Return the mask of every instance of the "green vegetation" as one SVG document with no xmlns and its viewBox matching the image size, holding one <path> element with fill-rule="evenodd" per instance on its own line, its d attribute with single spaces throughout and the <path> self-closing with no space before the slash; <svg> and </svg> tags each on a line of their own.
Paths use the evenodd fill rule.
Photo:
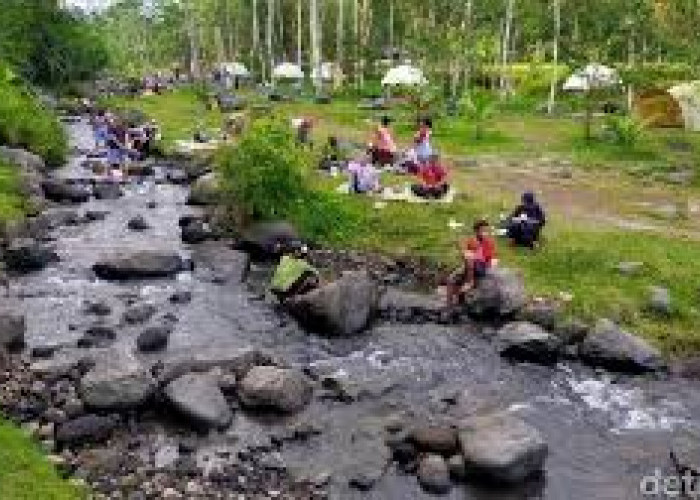
<svg viewBox="0 0 700 500">
<path fill-rule="evenodd" d="M 0 500 L 76 500 L 88 498 L 85 492 L 81 489 L 60 478 L 55 469 L 44 457 L 42 453 L 34 443 L 18 428 L 0 418 L 0 477 Z"/>
<path fill-rule="evenodd" d="M 67 151 L 67 139 L 64 131 L 55 114 L 41 105 L 38 100 L 17 78 L 13 78 L 9 70 L 2 70 L 3 66 L 0 61 L 0 144 L 24 148 L 42 157 L 50 166 L 59 166 L 64 162 Z M 3 74 L 8 75 L 2 79 Z"/>
<path fill-rule="evenodd" d="M 0 161 L 0 221 L 5 221 L 14 220 L 22 217 L 26 212 L 26 199 L 21 193 L 20 179 L 16 167 L 8 165 Z"/>
</svg>

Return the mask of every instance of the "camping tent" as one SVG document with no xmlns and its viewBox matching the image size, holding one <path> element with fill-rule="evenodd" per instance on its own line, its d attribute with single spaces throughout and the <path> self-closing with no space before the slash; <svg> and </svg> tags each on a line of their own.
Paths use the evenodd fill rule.
<svg viewBox="0 0 700 500">
<path fill-rule="evenodd" d="M 420 69 L 410 65 L 404 64 L 390 69 L 382 80 L 382 86 L 421 86 L 427 84 L 427 80 Z"/>
<path fill-rule="evenodd" d="M 563 89 L 567 91 L 577 91 L 584 92 L 593 89 L 612 87 L 620 84 L 621 81 L 616 70 L 612 68 L 602 65 L 593 63 L 578 71 L 571 75 L 564 84 Z"/>
<path fill-rule="evenodd" d="M 681 84 L 673 87 L 668 91 L 677 101 L 682 111 L 683 119 L 686 128 L 693 131 L 700 131 L 700 81 L 695 81 Z"/>
<path fill-rule="evenodd" d="M 293 80 L 304 80 L 305 75 L 302 69 L 296 64 L 286 62 L 276 66 L 273 70 L 273 79 L 280 80 L 280 79 Z"/>
<path fill-rule="evenodd" d="M 634 115 L 645 123 L 646 126 L 653 127 L 676 128 L 683 127 L 684 123 L 682 108 L 677 100 L 668 91 L 660 89 L 647 90 L 635 95 L 633 102 Z"/>
<path fill-rule="evenodd" d="M 236 62 L 228 62 L 226 63 L 221 63 L 218 67 L 219 71 L 224 74 L 230 77 L 246 77 L 250 76 L 250 72 L 242 63 Z"/>
</svg>

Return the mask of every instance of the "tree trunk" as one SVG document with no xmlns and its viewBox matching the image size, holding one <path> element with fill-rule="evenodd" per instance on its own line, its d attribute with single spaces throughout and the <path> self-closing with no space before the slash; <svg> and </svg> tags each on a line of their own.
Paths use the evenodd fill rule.
<svg viewBox="0 0 700 500">
<path fill-rule="evenodd" d="M 354 76 L 356 88 L 360 88 L 361 83 L 360 78 L 359 57 L 360 47 L 359 8 L 359 0 L 354 0 L 353 19 L 354 43 L 354 59 L 353 64 Z"/>
<path fill-rule="evenodd" d="M 199 50 L 198 35 L 193 16 L 191 4 L 188 0 L 184 5 L 185 20 L 187 28 L 190 52 L 189 56 L 190 70 L 190 77 L 196 80 L 201 77 L 201 73 L 199 55 Z"/>
<path fill-rule="evenodd" d="M 559 48 L 559 41 L 561 30 L 561 7 L 560 0 L 553 0 L 554 18 L 554 23 L 555 27 L 553 45 L 553 66 L 550 85 L 550 92 L 548 104 L 548 114 L 552 115 L 554 111 L 557 87 L 558 83 L 558 70 Z"/>
<path fill-rule="evenodd" d="M 394 29 L 394 0 L 389 0 L 389 45 L 391 52 L 393 58 L 395 46 Z"/>
<path fill-rule="evenodd" d="M 303 20 L 302 11 L 302 0 L 298 0 L 297 5 L 297 64 L 300 68 L 302 64 L 302 24 Z"/>
<path fill-rule="evenodd" d="M 313 73 L 313 83 L 317 96 L 322 92 L 322 87 L 321 60 L 318 9 L 318 0 L 310 0 L 310 25 L 311 47 L 311 69 Z"/>
<path fill-rule="evenodd" d="M 515 0 L 507 0 L 503 37 L 502 52 L 502 62 L 500 86 L 501 95 L 501 99 L 505 99 L 509 91 L 508 70 L 509 54 L 511 43 L 511 35 L 513 20 Z"/>
<path fill-rule="evenodd" d="M 269 67 L 270 75 L 274 69 L 273 37 L 274 18 L 274 0 L 267 0 L 267 12 L 266 35 L 266 48 Z"/>
<path fill-rule="evenodd" d="M 475 38 L 473 34 L 473 0 L 467 0 L 465 8 L 465 30 L 466 30 L 464 47 L 466 52 L 465 56 L 464 79 L 464 86 L 467 91 L 470 87 L 471 80 L 473 69 L 475 51 L 474 44 Z"/>
<path fill-rule="evenodd" d="M 261 77 L 263 81 L 267 81 L 266 76 L 265 65 L 260 45 L 260 37 L 258 13 L 258 0 L 253 0 L 252 7 L 253 20 L 252 21 L 252 58 L 258 60 L 261 73 Z"/>
<path fill-rule="evenodd" d="M 336 32 L 336 61 L 334 78 L 336 87 L 340 86 L 342 84 L 341 80 L 344 64 L 344 46 L 345 10 L 344 0 L 338 0 L 338 12 Z"/>
</svg>

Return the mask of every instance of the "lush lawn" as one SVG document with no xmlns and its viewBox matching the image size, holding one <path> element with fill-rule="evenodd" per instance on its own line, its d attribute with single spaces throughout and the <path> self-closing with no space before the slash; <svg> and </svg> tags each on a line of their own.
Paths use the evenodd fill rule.
<svg viewBox="0 0 700 500">
<path fill-rule="evenodd" d="M 85 492 L 70 484 L 65 480 L 59 477 L 54 467 L 47 461 L 42 453 L 32 441 L 18 428 L 0 418 L 0 500 L 72 500 L 88 498 Z"/>
<path fill-rule="evenodd" d="M 5 221 L 19 218 L 25 213 L 26 207 L 26 200 L 22 195 L 20 189 L 20 180 L 18 174 L 17 169 L 0 161 L 0 221 Z"/>
<path fill-rule="evenodd" d="M 610 219 L 650 220 L 635 203 L 645 188 L 655 196 L 687 202 L 700 199 L 697 187 L 672 187 L 655 179 L 675 166 L 698 169 L 699 137 L 677 130 L 648 132 L 643 142 L 632 150 L 599 141 L 589 145 L 581 140 L 582 124 L 574 118 L 549 118 L 530 114 L 519 116 L 508 114 L 495 118 L 482 141 L 474 141 L 473 126 L 462 119 L 443 119 L 436 124 L 435 143 L 451 157 L 495 156 L 504 162 L 502 170 L 454 170 L 454 183 L 462 195 L 450 206 L 393 204 L 377 209 L 373 200 L 346 199 L 349 208 L 359 214 L 363 225 L 339 232 L 334 244 L 390 254 L 424 257 L 446 268 L 456 263 L 456 243 L 477 216 L 495 221 L 514 204 L 516 191 L 525 185 L 540 191 L 552 179 L 521 168 L 531 159 L 545 156 L 570 161 L 577 173 L 569 184 L 555 185 L 560 200 L 544 198 L 552 215 L 546 231 L 546 242 L 536 254 L 501 246 L 501 256 L 505 264 L 521 270 L 532 293 L 556 299 L 563 293 L 574 297 L 567 307 L 571 314 L 591 319 L 608 315 L 653 341 L 671 355 L 700 351 L 700 332 L 696 327 L 700 319 L 700 289 L 696 278 L 700 275 L 700 232 L 690 216 L 676 220 L 658 220 L 660 230 L 630 230 L 603 219 L 590 220 L 586 214 L 603 210 Z M 304 115 L 317 118 L 316 143 L 323 143 L 330 133 L 359 142 L 367 140 L 372 122 L 381 113 L 358 110 L 356 101 L 341 99 L 330 105 L 319 105 L 306 101 L 277 105 L 277 112 L 289 117 Z M 191 93 L 180 92 L 166 96 L 146 98 L 119 105 L 139 107 L 160 121 L 166 141 L 187 136 L 198 120 L 215 127 L 222 119 L 217 111 L 204 112 Z M 655 316 L 645 309 L 651 286 L 667 286 L 673 295 L 674 313 L 669 319 Z M 395 113 L 397 133 L 403 142 L 411 138 L 412 112 L 406 108 Z M 614 269 L 621 261 L 639 261 L 645 264 L 638 276 L 624 277 Z M 314 177 L 320 189 L 331 190 L 341 181 Z M 455 231 L 447 226 L 451 218 L 465 224 L 465 229 Z M 407 183 L 409 178 L 386 178 L 387 183 Z M 670 148 L 672 142 L 685 144 L 684 148 Z M 519 178 L 532 174 L 525 182 Z"/>
</svg>

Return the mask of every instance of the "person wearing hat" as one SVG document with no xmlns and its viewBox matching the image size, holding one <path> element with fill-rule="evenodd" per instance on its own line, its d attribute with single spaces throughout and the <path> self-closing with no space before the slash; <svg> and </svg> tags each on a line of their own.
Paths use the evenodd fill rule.
<svg viewBox="0 0 700 500">
<path fill-rule="evenodd" d="M 517 206 L 510 216 L 506 228 L 506 233 L 508 237 L 514 245 L 530 248 L 533 248 L 538 240 L 542 229 L 546 223 L 546 216 L 544 211 L 541 206 L 537 201 L 534 193 L 528 191 L 523 194 L 521 200 L 521 204 Z"/>
<path fill-rule="evenodd" d="M 476 222 L 473 227 L 474 235 L 459 242 L 459 247 L 462 259 L 462 266 L 449 277 L 447 285 L 447 302 L 449 307 L 457 306 L 463 295 L 477 285 L 479 279 L 483 278 L 489 269 L 497 265 L 496 243 L 488 233 L 490 225 L 487 221 L 482 219 Z"/>
</svg>

